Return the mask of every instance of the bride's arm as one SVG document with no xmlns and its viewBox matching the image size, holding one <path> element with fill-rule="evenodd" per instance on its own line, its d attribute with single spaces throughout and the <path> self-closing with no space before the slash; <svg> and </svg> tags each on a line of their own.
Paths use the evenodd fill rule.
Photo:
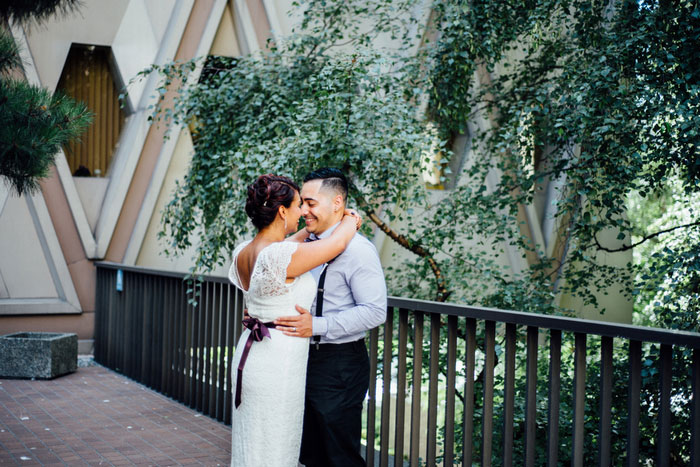
<svg viewBox="0 0 700 467">
<path fill-rule="evenodd" d="M 290 241 L 300 243 L 304 242 L 304 241 L 307 237 L 308 239 L 309 233 L 306 229 L 307 228 L 303 228 L 286 238 L 285 241 Z"/>
<path fill-rule="evenodd" d="M 355 214 L 346 214 L 343 218 L 338 226 L 329 237 L 312 242 L 300 243 L 292 257 L 287 269 L 287 277 L 291 278 L 296 277 L 314 268 L 331 260 L 343 252 L 352 239 L 357 230 L 359 216 Z"/>
</svg>

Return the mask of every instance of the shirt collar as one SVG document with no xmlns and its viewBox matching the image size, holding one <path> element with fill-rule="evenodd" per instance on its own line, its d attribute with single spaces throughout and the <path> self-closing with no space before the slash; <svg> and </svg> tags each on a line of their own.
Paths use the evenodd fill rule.
<svg viewBox="0 0 700 467">
<path fill-rule="evenodd" d="M 340 223 L 340 221 L 335 224 L 322 233 L 318 235 L 311 233 L 310 236 L 312 238 L 321 239 L 329 237 L 332 233 L 338 226 Z"/>
</svg>

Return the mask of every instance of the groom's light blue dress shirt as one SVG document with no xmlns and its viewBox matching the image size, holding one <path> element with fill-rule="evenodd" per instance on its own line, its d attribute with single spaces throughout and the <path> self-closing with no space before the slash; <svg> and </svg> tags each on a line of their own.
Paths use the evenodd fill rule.
<svg viewBox="0 0 700 467">
<path fill-rule="evenodd" d="M 321 317 L 315 316 L 316 300 L 311 307 L 313 318 L 313 335 L 321 336 L 320 343 L 343 343 L 355 341 L 363 338 L 366 331 L 382 324 L 386 319 L 387 295 L 385 279 L 376 249 L 370 241 L 360 234 L 356 234 L 344 252 L 328 265 L 324 288 L 324 303 Z M 321 265 L 311 271 L 317 282 L 325 265 Z M 339 223 L 321 234 L 317 238 L 327 238 Z M 317 237 L 311 233 L 312 239 Z"/>
</svg>

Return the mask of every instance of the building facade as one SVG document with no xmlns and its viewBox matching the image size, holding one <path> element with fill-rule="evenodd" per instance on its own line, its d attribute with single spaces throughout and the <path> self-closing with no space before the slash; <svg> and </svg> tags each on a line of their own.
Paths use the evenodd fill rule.
<svg viewBox="0 0 700 467">
<path fill-rule="evenodd" d="M 16 197 L 4 184 L 0 184 L 0 334 L 23 331 L 74 332 L 79 336 L 81 353 L 91 351 L 95 312 L 96 261 L 106 261 L 166 270 L 187 271 L 192 261 L 188 254 L 178 258 L 165 257 L 157 234 L 160 229 L 160 213 L 170 197 L 176 180 L 184 176 L 194 148 L 189 130 L 176 127 L 168 139 L 164 139 L 165 128 L 149 121 L 158 83 L 156 75 L 137 80 L 138 73 L 149 66 L 206 55 L 238 56 L 262 49 L 269 39 L 275 40 L 290 33 L 299 19 L 291 14 L 292 0 L 115 0 L 108 2 L 86 0 L 79 11 L 64 17 L 56 17 L 39 26 L 9 26 L 16 41 L 22 47 L 25 80 L 53 91 L 58 90 L 87 103 L 94 116 L 93 124 L 80 141 L 70 144 L 58 154 L 50 176 L 41 182 L 41 192 L 33 196 Z M 549 251 L 561 246 L 546 211 L 552 203 L 542 198 L 522 213 L 533 238 Z M 620 310 L 603 318 L 626 322 L 631 321 L 631 303 L 619 294 L 604 297 L 607 309 Z M 455 184 L 467 183 L 458 176 L 473 154 L 466 135 L 456 139 Z M 379 232 L 374 239 L 385 265 L 400 258 L 403 251 Z M 519 251 L 510 251 L 500 259 L 516 272 L 527 266 Z M 487 119 L 475 120 L 474 125 L 489 125 Z M 213 272 L 224 275 L 226 266 Z M 126 86 L 129 92 L 120 100 Z M 445 194 L 435 191 L 436 198 Z"/>
</svg>

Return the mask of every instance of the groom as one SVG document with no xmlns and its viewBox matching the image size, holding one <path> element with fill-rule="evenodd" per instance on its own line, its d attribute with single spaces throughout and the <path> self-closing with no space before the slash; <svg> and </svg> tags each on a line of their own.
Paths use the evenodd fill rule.
<svg viewBox="0 0 700 467">
<path fill-rule="evenodd" d="M 323 295 L 322 316 L 318 316 L 318 299 L 312 306 L 311 314 L 297 305 L 300 316 L 279 318 L 276 323 L 290 328 L 295 327 L 302 337 L 312 337 L 307 370 L 305 409 L 300 462 L 307 467 L 352 466 L 364 466 L 365 462 L 360 454 L 362 404 L 369 386 L 369 362 L 364 339 L 365 332 L 385 322 L 387 301 L 385 280 L 376 249 L 368 239 L 357 233 L 344 252 L 327 265 L 320 266 L 311 272 L 318 281 L 327 266 Z M 342 219 L 348 195 L 348 182 L 341 170 L 333 168 L 322 168 L 306 175 L 301 192 L 302 212 L 311 241 L 329 236 Z"/>
</svg>

